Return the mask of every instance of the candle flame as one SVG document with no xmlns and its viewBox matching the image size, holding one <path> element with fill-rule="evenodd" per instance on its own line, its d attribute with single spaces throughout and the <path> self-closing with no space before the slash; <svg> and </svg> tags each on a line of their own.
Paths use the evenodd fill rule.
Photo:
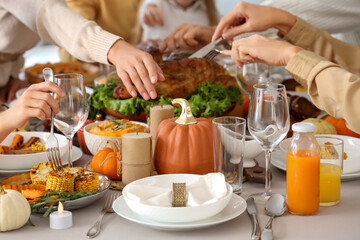
<svg viewBox="0 0 360 240">
<path fill-rule="evenodd" d="M 63 213 L 64 209 L 63 205 L 60 201 L 58 207 L 58 211 L 61 215 Z"/>
</svg>

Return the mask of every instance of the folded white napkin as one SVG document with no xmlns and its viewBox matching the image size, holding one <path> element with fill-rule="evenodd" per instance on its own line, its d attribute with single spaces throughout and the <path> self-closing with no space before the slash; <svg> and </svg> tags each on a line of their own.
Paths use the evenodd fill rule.
<svg viewBox="0 0 360 240">
<path fill-rule="evenodd" d="M 199 176 L 198 180 L 190 183 L 186 184 L 187 200 L 187 206 L 196 206 L 203 205 L 215 202 L 229 194 L 226 184 L 224 175 L 221 173 L 210 173 L 205 175 Z M 123 191 L 127 198 L 132 200 L 138 202 L 149 205 L 169 207 L 173 206 L 172 205 L 172 182 L 169 187 L 162 187 L 156 186 L 156 182 L 154 182 L 154 185 L 145 185 L 129 184 Z"/>
</svg>

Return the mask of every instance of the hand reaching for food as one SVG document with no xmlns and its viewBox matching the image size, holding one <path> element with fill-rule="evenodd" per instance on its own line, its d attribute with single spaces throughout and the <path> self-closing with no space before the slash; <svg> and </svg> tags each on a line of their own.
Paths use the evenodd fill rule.
<svg viewBox="0 0 360 240">
<path fill-rule="evenodd" d="M 142 17 L 144 23 L 150 26 L 157 26 L 155 25 L 163 26 L 164 24 L 163 16 L 161 11 L 156 4 L 147 4 L 145 8 L 144 14 Z"/>
<path fill-rule="evenodd" d="M 275 40 L 259 35 L 253 35 L 246 38 L 242 38 L 237 40 L 233 42 L 232 46 L 232 50 L 226 50 L 222 53 L 226 55 L 231 55 L 232 59 L 237 65 L 241 66 L 248 63 L 259 62 L 266 63 L 266 64 L 279 66 L 283 65 L 287 65 L 291 58 L 295 56 L 302 48 L 293 45 L 287 42 L 283 41 Z"/>
<path fill-rule="evenodd" d="M 165 78 L 160 67 L 156 64 L 151 55 L 138 49 L 134 47 L 130 44 L 122 40 L 118 40 L 110 49 L 108 55 L 109 62 L 116 66 L 116 70 L 118 75 L 121 79 L 126 88 L 132 97 L 137 97 L 137 90 L 145 100 L 149 100 L 150 98 L 155 99 L 157 95 L 156 91 L 153 85 L 159 80 L 164 82 Z"/>
</svg>

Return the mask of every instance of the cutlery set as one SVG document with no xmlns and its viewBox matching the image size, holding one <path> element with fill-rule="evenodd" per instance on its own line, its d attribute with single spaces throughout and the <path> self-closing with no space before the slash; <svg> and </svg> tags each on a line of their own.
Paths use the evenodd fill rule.
<svg viewBox="0 0 360 240">
<path fill-rule="evenodd" d="M 265 203 L 265 214 L 271 217 L 261 233 L 259 223 L 257 219 L 257 213 L 255 201 L 253 197 L 250 197 L 246 200 L 247 204 L 247 211 L 250 218 L 253 226 L 251 238 L 253 240 L 273 240 L 272 223 L 273 219 L 277 216 L 281 216 L 286 210 L 286 199 L 284 195 L 278 194 L 273 194 Z"/>
</svg>

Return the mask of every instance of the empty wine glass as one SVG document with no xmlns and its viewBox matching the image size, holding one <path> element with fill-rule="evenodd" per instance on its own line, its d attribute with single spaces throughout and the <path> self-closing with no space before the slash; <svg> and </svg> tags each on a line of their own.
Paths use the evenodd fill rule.
<svg viewBox="0 0 360 240">
<path fill-rule="evenodd" d="M 258 141 L 265 152 L 266 168 L 265 185 L 265 189 L 264 193 L 254 195 L 261 195 L 264 202 L 267 197 L 271 196 L 271 184 L 270 173 L 271 153 L 274 149 L 284 138 L 286 136 L 290 126 L 290 121 L 288 104 L 285 86 L 281 84 L 266 82 L 268 83 L 263 83 L 255 84 L 251 97 L 248 115 L 248 128 L 251 135 Z"/>
<path fill-rule="evenodd" d="M 66 137 L 68 141 L 68 166 L 73 168 L 72 159 L 72 142 L 74 134 L 80 129 L 87 119 L 88 113 L 88 108 L 86 94 L 82 75 L 74 73 L 67 73 L 63 74 L 58 74 L 54 76 L 54 82 L 58 84 L 65 94 L 65 98 L 60 98 L 57 96 L 55 96 L 59 104 L 59 112 L 55 114 L 54 123 L 58 130 L 62 132 Z"/>
<path fill-rule="evenodd" d="M 236 79 L 240 87 L 244 90 L 246 94 L 250 95 L 253 91 L 253 85 L 259 83 L 264 82 L 268 82 L 270 79 L 270 66 L 263 63 L 248 63 L 250 64 L 246 64 L 241 67 L 237 67 L 236 70 Z"/>
</svg>

